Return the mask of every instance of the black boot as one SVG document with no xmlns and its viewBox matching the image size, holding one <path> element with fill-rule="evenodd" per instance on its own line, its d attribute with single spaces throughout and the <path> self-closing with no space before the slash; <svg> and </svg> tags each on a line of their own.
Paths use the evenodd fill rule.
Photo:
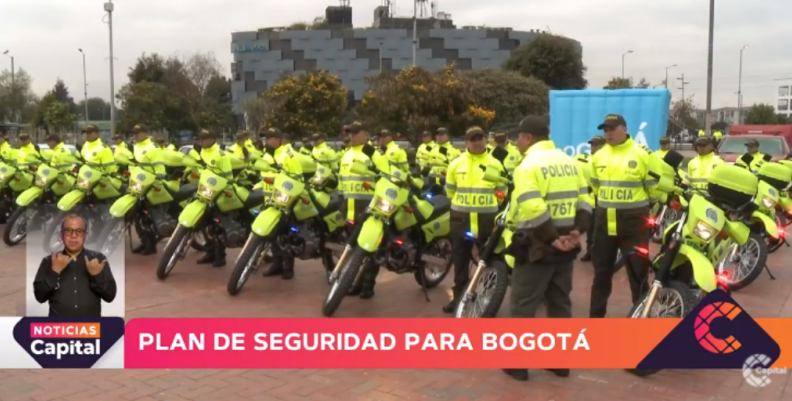
<svg viewBox="0 0 792 401">
<path fill-rule="evenodd" d="M 265 277 L 269 277 L 282 276 L 284 269 L 283 259 L 278 256 L 273 258 L 272 263 L 267 270 L 264 271 L 263 276 Z"/>
<path fill-rule="evenodd" d="M 157 253 L 157 248 L 156 243 L 153 239 L 147 238 L 147 239 L 143 241 L 141 245 L 143 246 L 143 247 L 139 253 L 142 255 L 153 255 Z"/>
<path fill-rule="evenodd" d="M 198 259 L 196 263 L 199 264 L 211 264 L 215 262 L 215 252 L 212 250 L 208 251 L 207 251 L 205 255 L 199 259 Z"/>
<path fill-rule="evenodd" d="M 293 279 L 294 275 L 294 261 L 293 257 L 288 259 L 284 260 L 282 264 L 283 268 L 282 267 L 281 278 L 284 280 L 289 280 Z"/>
<path fill-rule="evenodd" d="M 446 305 L 442 308 L 443 313 L 448 314 L 453 314 L 462 298 L 463 294 L 456 290 L 454 290 L 453 293 L 453 297 L 451 301 Z"/>
<path fill-rule="evenodd" d="M 140 254 L 146 247 L 145 241 L 142 239 L 141 239 L 138 245 L 132 248 L 131 251 L 134 254 Z"/>
<path fill-rule="evenodd" d="M 224 267 L 226 264 L 226 255 L 224 250 L 222 250 L 217 253 L 217 257 L 215 259 L 212 264 L 212 267 L 215 268 Z"/>
<path fill-rule="evenodd" d="M 360 299 L 370 299 L 374 297 L 375 293 L 374 288 L 376 284 L 376 278 L 378 274 L 379 270 L 379 266 L 375 265 L 370 265 L 363 274 L 361 281 L 362 282 L 360 294 Z"/>
<path fill-rule="evenodd" d="M 526 369 L 503 369 L 503 372 L 514 379 L 520 381 L 526 381 L 529 379 L 528 370 Z"/>
<path fill-rule="evenodd" d="M 592 260 L 590 252 L 586 252 L 586 253 L 580 260 L 584 262 L 590 262 Z"/>
<path fill-rule="evenodd" d="M 544 369 L 554 374 L 555 376 L 560 377 L 569 377 L 570 375 L 570 369 Z"/>
</svg>

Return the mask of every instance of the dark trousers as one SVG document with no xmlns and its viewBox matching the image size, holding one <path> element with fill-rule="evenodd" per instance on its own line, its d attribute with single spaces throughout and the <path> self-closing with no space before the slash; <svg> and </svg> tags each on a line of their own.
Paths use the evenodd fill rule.
<svg viewBox="0 0 792 401">
<path fill-rule="evenodd" d="M 595 235 L 595 213 L 591 213 L 590 221 L 590 225 L 587 231 L 586 236 L 586 253 L 590 253 L 593 247 Z"/>
<path fill-rule="evenodd" d="M 633 303 L 637 301 L 645 288 L 650 263 L 647 257 L 636 253 L 635 247 L 648 248 L 647 234 L 642 232 L 629 235 L 610 236 L 605 232 L 597 229 L 592 255 L 592 260 L 594 268 L 594 276 L 591 295 L 590 317 L 601 318 L 606 316 L 608 299 L 612 292 L 612 283 L 615 270 L 615 264 L 618 251 L 621 250 L 623 255 L 631 254 L 624 265 L 627 271 Z"/>
<path fill-rule="evenodd" d="M 470 265 L 472 257 L 473 241 L 461 235 L 457 235 L 452 242 L 453 255 L 452 259 L 454 268 L 454 277 L 453 298 L 457 301 L 461 298 L 470 280 Z"/>
<path fill-rule="evenodd" d="M 512 275 L 510 308 L 511 306 L 511 318 L 534 318 L 537 310 L 542 303 L 546 303 L 548 317 L 555 318 L 570 318 L 572 315 L 570 294 L 572 290 L 573 274 L 573 260 L 556 263 L 540 262 L 525 262 L 515 266 Z"/>
</svg>

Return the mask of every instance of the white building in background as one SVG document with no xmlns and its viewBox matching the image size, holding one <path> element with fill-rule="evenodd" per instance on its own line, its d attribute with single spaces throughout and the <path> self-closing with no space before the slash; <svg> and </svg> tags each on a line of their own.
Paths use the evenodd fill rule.
<svg viewBox="0 0 792 401">
<path fill-rule="evenodd" d="M 730 125 L 738 124 L 739 121 L 738 116 L 738 107 L 723 107 L 725 108 L 714 109 L 710 110 L 713 117 L 712 121 L 713 123 L 724 122 Z M 695 115 L 696 121 L 702 126 L 704 125 L 706 112 L 705 110 L 696 110 Z M 743 122 L 747 114 L 748 108 L 743 108 L 741 112 Z"/>
<path fill-rule="evenodd" d="M 777 114 L 785 115 L 788 117 L 792 116 L 792 79 L 779 81 L 778 84 L 775 88 L 776 96 L 775 109 Z"/>
</svg>

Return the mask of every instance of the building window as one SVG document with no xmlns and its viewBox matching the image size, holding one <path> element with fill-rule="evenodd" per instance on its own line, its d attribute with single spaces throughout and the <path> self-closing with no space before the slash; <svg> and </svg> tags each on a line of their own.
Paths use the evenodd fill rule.
<svg viewBox="0 0 792 401">
<path fill-rule="evenodd" d="M 782 86 L 778 88 L 778 96 L 781 97 L 786 97 L 790 96 L 790 87 L 788 86 Z"/>
<path fill-rule="evenodd" d="M 789 108 L 789 100 L 787 99 L 779 99 L 778 102 L 778 111 L 787 111 Z"/>
</svg>

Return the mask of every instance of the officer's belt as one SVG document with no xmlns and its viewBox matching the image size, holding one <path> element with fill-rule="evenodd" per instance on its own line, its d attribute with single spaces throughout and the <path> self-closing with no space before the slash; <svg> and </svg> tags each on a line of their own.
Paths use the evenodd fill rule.
<svg viewBox="0 0 792 401">
<path fill-rule="evenodd" d="M 690 178 L 690 177 L 688 178 L 690 183 L 698 183 L 707 182 L 708 180 L 708 178 Z"/>
<path fill-rule="evenodd" d="M 459 188 L 452 184 L 448 184 L 446 188 L 451 189 L 458 193 L 467 194 L 490 194 L 494 196 L 494 192 L 497 188 L 479 188 L 463 187 L 459 187 Z"/>
<path fill-rule="evenodd" d="M 451 205 L 451 210 L 454 211 L 468 213 L 496 213 L 499 211 L 498 206 L 465 206 L 454 204 Z"/>
<path fill-rule="evenodd" d="M 629 181 L 607 180 L 600 180 L 595 178 L 591 178 L 591 183 L 595 185 L 601 186 L 623 188 L 637 188 L 644 187 L 646 184 L 651 182 L 651 180 L 643 181 Z"/>
<path fill-rule="evenodd" d="M 355 199 L 366 200 L 370 200 L 372 199 L 374 195 L 372 194 L 368 194 L 348 193 L 344 193 L 343 196 L 346 199 Z"/>
<path fill-rule="evenodd" d="M 543 199 L 546 201 L 560 200 L 567 199 L 577 199 L 581 191 L 558 191 L 556 192 L 548 192 Z M 542 198 L 540 191 L 527 191 L 518 196 L 518 202 L 520 203 L 528 200 Z"/>
<path fill-rule="evenodd" d="M 630 202 L 614 202 L 606 201 L 599 199 L 597 201 L 597 209 L 634 209 L 649 206 L 650 203 L 648 199 L 647 200 Z"/>
</svg>

